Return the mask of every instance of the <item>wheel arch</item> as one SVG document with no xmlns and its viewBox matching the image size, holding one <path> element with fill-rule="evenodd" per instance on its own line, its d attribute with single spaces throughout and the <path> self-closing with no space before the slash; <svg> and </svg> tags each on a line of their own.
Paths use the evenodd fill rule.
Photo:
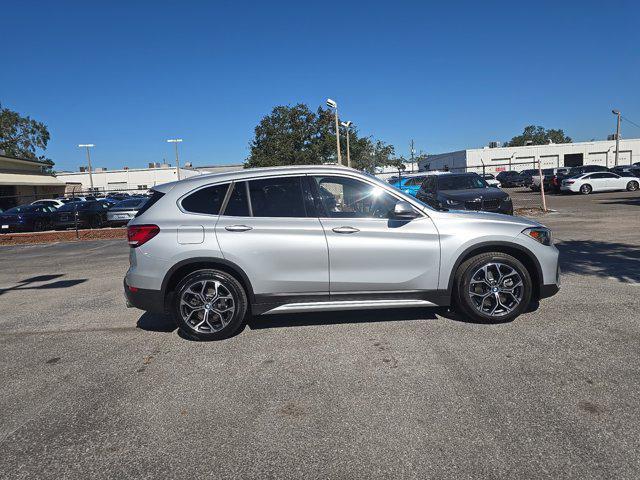
<svg viewBox="0 0 640 480">
<path fill-rule="evenodd" d="M 543 276 L 542 269 L 539 262 L 533 253 L 525 247 L 517 244 L 497 241 L 499 242 L 485 242 L 473 245 L 464 250 L 455 262 L 450 274 L 448 284 L 448 291 L 453 294 L 455 286 L 454 284 L 456 273 L 461 264 L 468 259 L 479 254 L 491 252 L 495 252 L 504 253 L 512 256 L 519 260 L 527 269 L 532 278 L 533 298 L 539 299 L 543 280 Z"/>
<path fill-rule="evenodd" d="M 223 271 L 235 277 L 241 284 L 245 290 L 250 305 L 254 304 L 255 297 L 252 286 L 248 276 L 244 270 L 234 263 L 224 259 L 205 257 L 194 257 L 179 262 L 172 266 L 165 275 L 161 286 L 162 298 L 164 299 L 166 308 L 169 300 L 175 288 L 182 278 L 194 271 L 202 269 L 214 269 Z"/>
</svg>

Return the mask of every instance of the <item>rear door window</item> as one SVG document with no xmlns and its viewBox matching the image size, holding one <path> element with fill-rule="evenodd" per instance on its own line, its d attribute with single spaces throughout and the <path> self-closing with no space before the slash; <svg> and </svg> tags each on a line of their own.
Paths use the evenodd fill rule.
<svg viewBox="0 0 640 480">
<path fill-rule="evenodd" d="M 299 218 L 307 216 L 302 182 L 304 177 L 297 176 L 295 177 L 282 177 L 253 180 L 249 181 L 249 188 L 252 212 L 254 217 L 295 217 Z"/>
<path fill-rule="evenodd" d="M 230 195 L 229 200 L 223 213 L 222 214 L 226 216 L 251 216 L 247 193 L 247 182 L 237 182 L 233 184 L 232 191 Z"/>
<path fill-rule="evenodd" d="M 230 184 L 226 182 L 225 184 L 209 186 L 198 190 L 192 193 L 183 199 L 181 203 L 183 209 L 187 212 L 214 215 L 218 215 Z M 153 197 L 152 198 L 148 203 L 152 203 Z"/>
</svg>

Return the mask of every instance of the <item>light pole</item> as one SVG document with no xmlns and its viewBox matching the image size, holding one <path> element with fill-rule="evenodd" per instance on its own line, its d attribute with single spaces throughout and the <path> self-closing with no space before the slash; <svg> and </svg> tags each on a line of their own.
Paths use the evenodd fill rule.
<svg viewBox="0 0 640 480">
<path fill-rule="evenodd" d="M 347 164 L 349 168 L 351 168 L 350 151 L 349 138 L 350 140 L 349 130 L 351 124 L 352 124 L 351 120 L 346 122 L 341 122 L 341 125 L 345 127 L 346 131 L 346 137 L 347 157 Z"/>
<path fill-rule="evenodd" d="M 78 147 L 81 148 L 86 148 L 87 159 L 88 165 L 90 185 L 90 189 L 91 193 L 93 193 L 94 187 L 92 175 L 92 170 L 90 154 L 90 148 L 92 148 L 96 146 L 93 144 L 79 144 Z"/>
<path fill-rule="evenodd" d="M 337 103 L 333 100 L 329 98 L 326 101 L 327 106 L 334 109 L 335 115 L 336 142 L 337 144 L 337 156 L 338 164 L 342 166 L 342 160 L 340 148 L 339 129 L 338 108 Z"/>
<path fill-rule="evenodd" d="M 621 115 L 620 111 L 613 109 L 612 113 L 617 116 L 616 142 L 615 159 L 615 166 L 618 166 L 619 144 L 620 131 Z"/>
<path fill-rule="evenodd" d="M 175 147 L 176 164 L 177 172 L 177 179 L 180 180 L 180 168 L 178 150 L 178 143 L 182 143 L 182 139 L 168 139 L 167 142 L 170 143 L 174 143 Z"/>
</svg>

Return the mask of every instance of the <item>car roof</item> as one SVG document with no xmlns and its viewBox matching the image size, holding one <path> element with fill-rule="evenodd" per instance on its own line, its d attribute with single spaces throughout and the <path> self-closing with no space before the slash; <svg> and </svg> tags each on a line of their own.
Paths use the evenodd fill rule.
<svg viewBox="0 0 640 480">
<path fill-rule="evenodd" d="M 352 168 L 336 165 L 302 165 L 298 166 L 288 166 L 268 167 L 252 168 L 229 172 L 216 173 L 193 176 L 185 179 L 155 186 L 151 189 L 159 192 L 166 193 L 179 184 L 182 188 L 193 188 L 200 185 L 214 182 L 233 181 L 231 180 L 239 181 L 252 178 L 268 177 L 276 175 L 299 174 L 311 173 L 312 174 L 322 174 L 355 173 L 363 176 L 363 172 Z"/>
</svg>

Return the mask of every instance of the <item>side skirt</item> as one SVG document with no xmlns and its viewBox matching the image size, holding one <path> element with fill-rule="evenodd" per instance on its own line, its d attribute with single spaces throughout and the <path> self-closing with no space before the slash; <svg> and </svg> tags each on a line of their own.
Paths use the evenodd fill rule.
<svg viewBox="0 0 640 480">
<path fill-rule="evenodd" d="M 450 302 L 451 294 L 445 290 L 431 290 L 425 291 L 419 290 L 417 291 L 390 291 L 368 292 L 342 292 L 329 295 L 323 293 L 313 294 L 296 294 L 256 295 L 256 301 L 252 306 L 253 315 L 268 314 L 293 313 L 324 311 L 332 311 L 370 309 L 401 308 L 448 306 Z"/>
</svg>

